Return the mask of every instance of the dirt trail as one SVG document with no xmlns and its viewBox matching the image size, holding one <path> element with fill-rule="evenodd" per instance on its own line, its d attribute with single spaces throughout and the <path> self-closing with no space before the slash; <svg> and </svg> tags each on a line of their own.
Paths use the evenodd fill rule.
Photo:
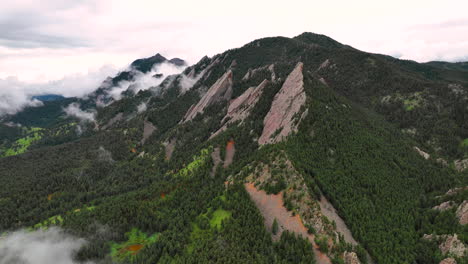
<svg viewBox="0 0 468 264">
<path fill-rule="evenodd" d="M 233 162 L 233 160 L 235 153 L 235 144 L 234 140 L 231 139 L 227 144 L 226 147 L 225 161 L 224 162 L 223 167 L 226 168 Z"/>
<path fill-rule="evenodd" d="M 268 195 L 264 190 L 257 190 L 253 183 L 246 183 L 245 187 L 250 196 L 263 216 L 265 225 L 268 230 L 270 231 L 275 217 L 279 226 L 277 235 L 273 235 L 273 239 L 276 241 L 280 239 L 281 234 L 284 230 L 288 230 L 309 239 L 309 240 L 313 246 L 316 262 L 318 264 L 331 264 L 330 259 L 326 255 L 319 251 L 318 247 L 315 243 L 313 234 L 308 234 L 307 229 L 303 224 L 299 215 L 292 216 L 290 212 L 283 206 L 283 193 L 281 192 L 276 195 Z"/>
</svg>

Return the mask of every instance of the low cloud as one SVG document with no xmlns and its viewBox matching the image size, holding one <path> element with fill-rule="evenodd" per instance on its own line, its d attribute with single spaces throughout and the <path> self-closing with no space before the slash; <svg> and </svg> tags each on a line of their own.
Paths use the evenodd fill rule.
<svg viewBox="0 0 468 264">
<path fill-rule="evenodd" d="M 135 71 L 134 80 L 132 81 L 127 81 L 125 80 L 118 83 L 117 86 L 111 88 L 107 93 L 115 100 L 120 100 L 124 91 L 130 90 L 135 94 L 142 90 L 147 90 L 147 89 L 156 87 L 163 82 L 166 77 L 173 75 L 180 74 L 187 66 L 177 66 L 171 63 L 164 62 L 164 63 L 157 65 L 150 71 L 146 73 Z M 162 74 L 161 78 L 157 76 Z"/>
<path fill-rule="evenodd" d="M 141 104 L 137 106 L 137 112 L 140 113 L 145 112 L 147 109 L 147 104 L 143 102 Z"/>
<path fill-rule="evenodd" d="M 79 264 L 73 258 L 78 251 L 87 242 L 83 239 L 74 237 L 66 233 L 63 230 L 53 227 L 46 230 L 41 229 L 36 231 L 30 232 L 23 230 L 14 232 L 9 234 L 5 237 L 0 237 L 0 264 L 9 264 L 13 263 L 30 264 L 48 264 L 52 263 L 69 264 Z"/>
<path fill-rule="evenodd" d="M 0 116 L 7 114 L 13 114 L 24 109 L 26 107 L 34 107 L 41 106 L 43 102 L 41 102 L 36 99 L 32 99 L 31 96 L 24 92 L 22 88 L 22 83 L 17 79 L 13 77 L 10 77 L 5 79 L 0 79 Z"/>
<path fill-rule="evenodd" d="M 113 163 L 114 161 L 112 157 L 112 153 L 104 148 L 103 146 L 100 146 L 98 150 L 98 160 L 105 162 Z"/>
<path fill-rule="evenodd" d="M 182 74 L 179 84 L 181 89 L 181 92 L 184 93 L 192 88 L 199 79 L 204 75 L 205 71 L 200 72 L 197 76 L 193 77 L 188 76 L 184 74 Z"/>
<path fill-rule="evenodd" d="M 58 94 L 67 97 L 81 97 L 97 89 L 106 77 L 113 75 L 118 71 L 111 66 L 105 66 L 95 71 L 90 71 L 86 74 L 80 73 L 69 75 L 57 80 L 41 83 L 29 83 L 23 82 L 15 77 L 8 77 L 4 79 L 0 79 L 0 116 L 8 114 L 14 114 L 22 110 L 27 107 L 41 106 L 42 102 L 31 98 L 35 95 L 52 94 Z"/>
<path fill-rule="evenodd" d="M 95 112 L 85 111 L 84 111 L 80 108 L 80 104 L 76 103 L 72 103 L 65 108 L 64 107 L 64 112 L 69 116 L 77 118 L 81 121 L 85 121 L 94 122 L 95 120 Z"/>
</svg>

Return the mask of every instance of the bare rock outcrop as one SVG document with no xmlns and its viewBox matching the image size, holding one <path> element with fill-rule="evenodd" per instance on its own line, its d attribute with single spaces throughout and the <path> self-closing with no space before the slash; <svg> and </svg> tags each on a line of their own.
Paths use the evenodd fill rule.
<svg viewBox="0 0 468 264">
<path fill-rule="evenodd" d="M 230 100 L 232 93 L 232 86 L 233 82 L 232 77 L 232 72 L 229 70 L 210 87 L 206 93 L 200 100 L 196 105 L 192 105 L 183 118 L 182 123 L 193 119 L 197 114 L 201 113 L 210 105 L 214 103 L 218 102 L 222 100 Z"/>
<path fill-rule="evenodd" d="M 425 159 L 426 159 L 426 160 L 430 158 L 430 154 L 427 153 L 423 151 L 419 148 L 415 146 L 414 145 L 414 150 Z"/>
<path fill-rule="evenodd" d="M 467 224 L 468 222 L 468 200 L 464 200 L 462 204 L 457 208 L 456 215 L 458 219 L 460 224 L 463 225 Z"/>
<path fill-rule="evenodd" d="M 456 160 L 454 161 L 455 169 L 460 172 L 463 171 L 468 168 L 468 159 L 465 159 L 461 160 Z"/>
<path fill-rule="evenodd" d="M 247 89 L 244 93 L 232 101 L 229 105 L 226 115 L 220 123 L 224 123 L 223 126 L 210 137 L 211 138 L 223 131 L 226 130 L 228 125 L 234 122 L 239 121 L 241 122 L 247 118 L 254 107 L 260 98 L 262 94 L 264 89 L 269 82 L 265 80 L 256 87 L 251 87 Z"/>
<path fill-rule="evenodd" d="M 356 253 L 354 252 L 349 252 L 345 251 L 343 255 L 343 259 L 345 263 L 346 264 L 359 264 L 361 263 L 358 258 Z"/>
<path fill-rule="evenodd" d="M 450 235 L 446 236 L 445 240 L 439 245 L 439 249 L 441 250 L 442 254 L 451 254 L 458 257 L 462 257 L 465 256 L 466 252 L 466 247 L 463 242 L 458 239 L 457 234 L 452 235 L 454 236 Z"/>
<path fill-rule="evenodd" d="M 444 202 L 437 206 L 434 206 L 432 209 L 440 211 L 444 211 L 452 208 L 456 205 L 455 204 L 453 201 L 447 201 L 445 202 Z"/>
<path fill-rule="evenodd" d="M 450 189 L 446 192 L 445 196 L 449 196 L 454 195 L 462 191 L 468 190 L 468 186 L 464 186 L 466 187 L 459 187 L 451 189 Z"/>
<path fill-rule="evenodd" d="M 213 167 L 211 173 L 210 171 L 210 176 L 213 177 L 214 177 L 216 170 L 219 164 L 223 162 L 220 155 L 220 148 L 218 147 L 216 148 L 215 148 L 211 154 L 211 157 L 213 161 Z"/>
<path fill-rule="evenodd" d="M 253 76 L 258 72 L 266 69 L 270 71 L 271 75 L 271 79 L 273 82 L 276 81 L 276 74 L 274 70 L 274 64 L 270 64 L 272 65 L 269 65 L 257 68 L 252 70 L 253 69 L 249 69 L 245 75 L 243 76 L 242 80 L 245 81 L 249 79 Z"/>
<path fill-rule="evenodd" d="M 439 264 L 457 264 L 456 260 L 453 258 L 445 258 L 447 259 L 443 259 Z"/>
<path fill-rule="evenodd" d="M 152 134 L 156 129 L 156 127 L 150 122 L 146 120 L 144 122 L 143 135 L 141 141 L 139 142 L 143 145 L 145 142 Z"/>
<path fill-rule="evenodd" d="M 170 140 L 163 143 L 163 144 L 165 148 L 165 158 L 166 160 L 170 160 L 174 151 L 175 147 L 177 141 L 176 138 L 174 138 Z"/>
<path fill-rule="evenodd" d="M 304 90 L 303 73 L 302 74 L 303 67 L 303 63 L 299 62 L 294 69 L 288 76 L 279 92 L 275 96 L 273 100 L 272 105 L 264 120 L 264 128 L 261 136 L 258 141 L 260 145 L 279 142 L 280 141 L 291 133 L 297 131 L 297 129 L 299 122 L 295 122 L 301 108 L 306 103 L 306 95 Z"/>
</svg>

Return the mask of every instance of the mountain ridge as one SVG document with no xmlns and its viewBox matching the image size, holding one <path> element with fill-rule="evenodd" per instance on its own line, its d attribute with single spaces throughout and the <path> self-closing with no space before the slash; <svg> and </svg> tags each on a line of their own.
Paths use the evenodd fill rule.
<svg viewBox="0 0 468 264">
<path fill-rule="evenodd" d="M 467 170 L 456 171 L 456 162 L 466 160 L 468 151 L 464 144 L 468 131 L 466 126 L 468 85 L 458 69 L 447 69 L 360 51 L 319 34 L 305 33 L 293 38 L 276 37 L 260 39 L 211 57 L 205 57 L 179 74 L 166 77 L 157 88 L 122 94 L 121 98 L 98 108 L 93 122 L 77 120 L 41 131 L 42 137 L 26 153 L 0 159 L 0 183 L 7 187 L 0 194 L 4 212 L 11 217 L 0 220 L 0 230 L 32 226 L 38 223 L 53 224 L 46 219 L 60 215 L 64 220 L 57 224 L 81 237 L 92 238 L 96 231 L 90 220 L 106 225 L 118 235 L 100 237 L 79 252 L 78 260 L 148 263 L 171 261 L 183 262 L 339 263 L 437 263 L 448 257 L 455 257 L 459 263 L 464 263 L 463 254 L 454 256 L 449 249 L 442 251 L 438 248 L 447 237 L 425 239 L 424 234 L 458 235 L 461 244 L 467 244 L 466 225 L 460 224 L 457 214 L 468 194 L 460 188 L 451 197 L 444 194 L 451 189 L 467 186 Z M 326 198 L 342 222 L 357 243 L 353 244 L 343 238 L 333 221 L 322 214 L 321 199 Z M 283 114 L 290 129 L 275 128 L 264 135 L 265 124 L 278 122 L 275 113 Z M 283 201 L 267 211 L 254 200 L 259 192 L 266 201 Z M 144 239 L 137 243 L 129 236 L 135 227 L 149 237 L 156 235 L 156 241 Z M 451 200 L 456 205 L 446 211 L 436 211 L 432 207 Z M 86 205 L 96 209 L 70 213 Z M 89 107 L 97 104 L 98 97 L 89 97 Z M 11 182 L 8 175 L 13 172 L 18 176 Z M 301 98 L 299 105 L 288 99 Z M 311 237 L 297 237 L 303 231 Z M 273 228 L 276 217 L 281 226 Z M 24 208 L 18 215 L 16 208 Z"/>
</svg>

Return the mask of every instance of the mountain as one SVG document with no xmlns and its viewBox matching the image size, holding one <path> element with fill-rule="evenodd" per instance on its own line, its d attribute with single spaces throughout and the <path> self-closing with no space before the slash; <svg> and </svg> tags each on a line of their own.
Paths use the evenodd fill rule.
<svg viewBox="0 0 468 264">
<path fill-rule="evenodd" d="M 130 70 L 108 79 L 93 94 L 70 104 L 81 114 L 50 127 L 23 131 L 24 137 L 10 154 L 0 160 L 0 233 L 4 231 L 5 242 L 13 238 L 14 230 L 25 228 L 34 233 L 56 225 L 73 237 L 88 240 L 74 255 L 75 262 L 116 263 L 452 263 L 467 263 L 468 219 L 468 78 L 463 67 L 401 60 L 388 56 L 363 52 L 323 35 L 304 33 L 294 38 L 276 37 L 255 40 L 243 46 L 211 57 L 205 57 L 179 74 L 159 77 L 163 81 L 137 90 L 134 83 L 119 89 L 119 97 L 111 97 L 117 84 L 133 80 L 136 71 L 154 78 L 151 63 L 168 62 L 160 55 L 134 61 Z"/>
<path fill-rule="evenodd" d="M 51 94 L 46 94 L 44 95 L 37 95 L 32 97 L 32 99 L 36 99 L 43 102 L 52 101 L 61 100 L 65 98 L 61 95 Z"/>
</svg>

